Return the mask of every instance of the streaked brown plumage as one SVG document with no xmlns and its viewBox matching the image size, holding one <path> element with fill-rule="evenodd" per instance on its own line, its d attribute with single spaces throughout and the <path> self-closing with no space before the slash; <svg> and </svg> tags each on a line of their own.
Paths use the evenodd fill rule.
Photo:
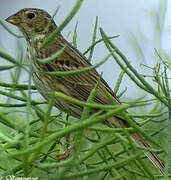
<svg viewBox="0 0 171 180">
<path fill-rule="evenodd" d="M 43 71 L 47 72 L 60 71 L 68 71 L 81 68 L 87 67 L 91 65 L 83 55 L 63 38 L 61 34 L 55 37 L 45 48 L 39 49 L 40 45 L 42 44 L 43 38 L 47 37 L 56 27 L 56 24 L 48 13 L 40 9 L 26 8 L 28 9 L 23 9 L 6 19 L 9 23 L 16 25 L 23 33 L 27 41 L 27 45 L 29 53 L 31 50 L 31 45 L 33 44 L 33 54 L 35 54 L 35 58 L 33 57 L 29 57 L 32 61 L 32 75 L 35 86 L 45 99 L 49 100 L 51 92 L 55 91 L 63 93 L 74 98 L 78 99 L 82 101 L 86 101 L 90 93 L 90 92 L 97 82 L 99 78 L 99 74 L 94 70 L 83 73 L 70 76 L 57 77 L 49 75 L 41 72 Z M 54 98 L 54 105 L 61 110 L 75 117 L 80 118 L 82 111 L 81 107 L 58 98 Z M 104 93 L 101 87 L 104 86 L 109 94 L 110 94 L 117 103 L 121 103 L 118 99 L 114 94 L 106 82 L 102 78 L 94 99 L 94 103 L 103 104 L 110 104 L 109 100 Z M 156 154 L 152 152 L 144 152 L 147 156 L 159 170 L 164 175 L 164 164 L 160 160 Z M 41 59 L 46 58 L 52 55 L 64 47 L 66 46 L 63 53 L 59 55 L 57 59 L 45 64 L 41 64 L 36 61 L 36 58 Z M 123 117 L 112 117 L 106 121 L 109 121 L 117 127 L 129 127 L 128 123 L 121 118 Z M 131 133 L 130 135 L 133 140 L 138 144 L 145 147 L 150 147 L 138 133 Z M 96 111 L 95 108 L 92 113 Z"/>
</svg>

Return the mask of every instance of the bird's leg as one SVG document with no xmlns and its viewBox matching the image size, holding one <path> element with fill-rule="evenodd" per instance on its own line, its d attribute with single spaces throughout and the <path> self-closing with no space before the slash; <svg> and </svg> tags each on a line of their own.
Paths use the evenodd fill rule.
<svg viewBox="0 0 171 180">
<path fill-rule="evenodd" d="M 60 161 L 67 158 L 69 155 L 72 148 L 70 144 L 70 136 L 69 133 L 66 137 L 66 150 L 63 152 L 59 154 L 57 154 L 57 161 Z"/>
</svg>

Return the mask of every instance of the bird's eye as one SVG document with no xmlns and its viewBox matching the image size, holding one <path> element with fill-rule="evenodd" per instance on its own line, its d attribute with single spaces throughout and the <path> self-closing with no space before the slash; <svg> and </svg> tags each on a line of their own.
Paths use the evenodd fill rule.
<svg viewBox="0 0 171 180">
<path fill-rule="evenodd" d="M 27 14 L 27 16 L 29 19 L 33 19 L 35 16 L 35 14 L 34 13 L 31 13 Z"/>
</svg>

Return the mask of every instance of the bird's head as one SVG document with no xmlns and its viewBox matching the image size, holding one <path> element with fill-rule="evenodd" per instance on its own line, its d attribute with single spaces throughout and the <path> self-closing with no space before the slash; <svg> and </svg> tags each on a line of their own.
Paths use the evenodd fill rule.
<svg viewBox="0 0 171 180">
<path fill-rule="evenodd" d="M 26 9 L 22 9 L 16 13 L 7 18 L 6 21 L 18 27 L 23 33 L 24 34 L 33 34 L 33 35 L 38 33 L 40 34 L 48 32 L 52 32 L 56 27 L 56 26 L 52 18 L 48 13 L 43 10 L 34 8 L 24 8 Z"/>
</svg>

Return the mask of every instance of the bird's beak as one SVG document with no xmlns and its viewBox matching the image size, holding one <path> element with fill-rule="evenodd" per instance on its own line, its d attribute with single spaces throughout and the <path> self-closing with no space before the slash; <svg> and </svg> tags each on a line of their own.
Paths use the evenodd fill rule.
<svg viewBox="0 0 171 180">
<path fill-rule="evenodd" d="M 7 22 L 17 26 L 18 25 L 20 24 L 20 20 L 17 16 L 13 15 L 4 20 L 8 21 Z"/>
</svg>

